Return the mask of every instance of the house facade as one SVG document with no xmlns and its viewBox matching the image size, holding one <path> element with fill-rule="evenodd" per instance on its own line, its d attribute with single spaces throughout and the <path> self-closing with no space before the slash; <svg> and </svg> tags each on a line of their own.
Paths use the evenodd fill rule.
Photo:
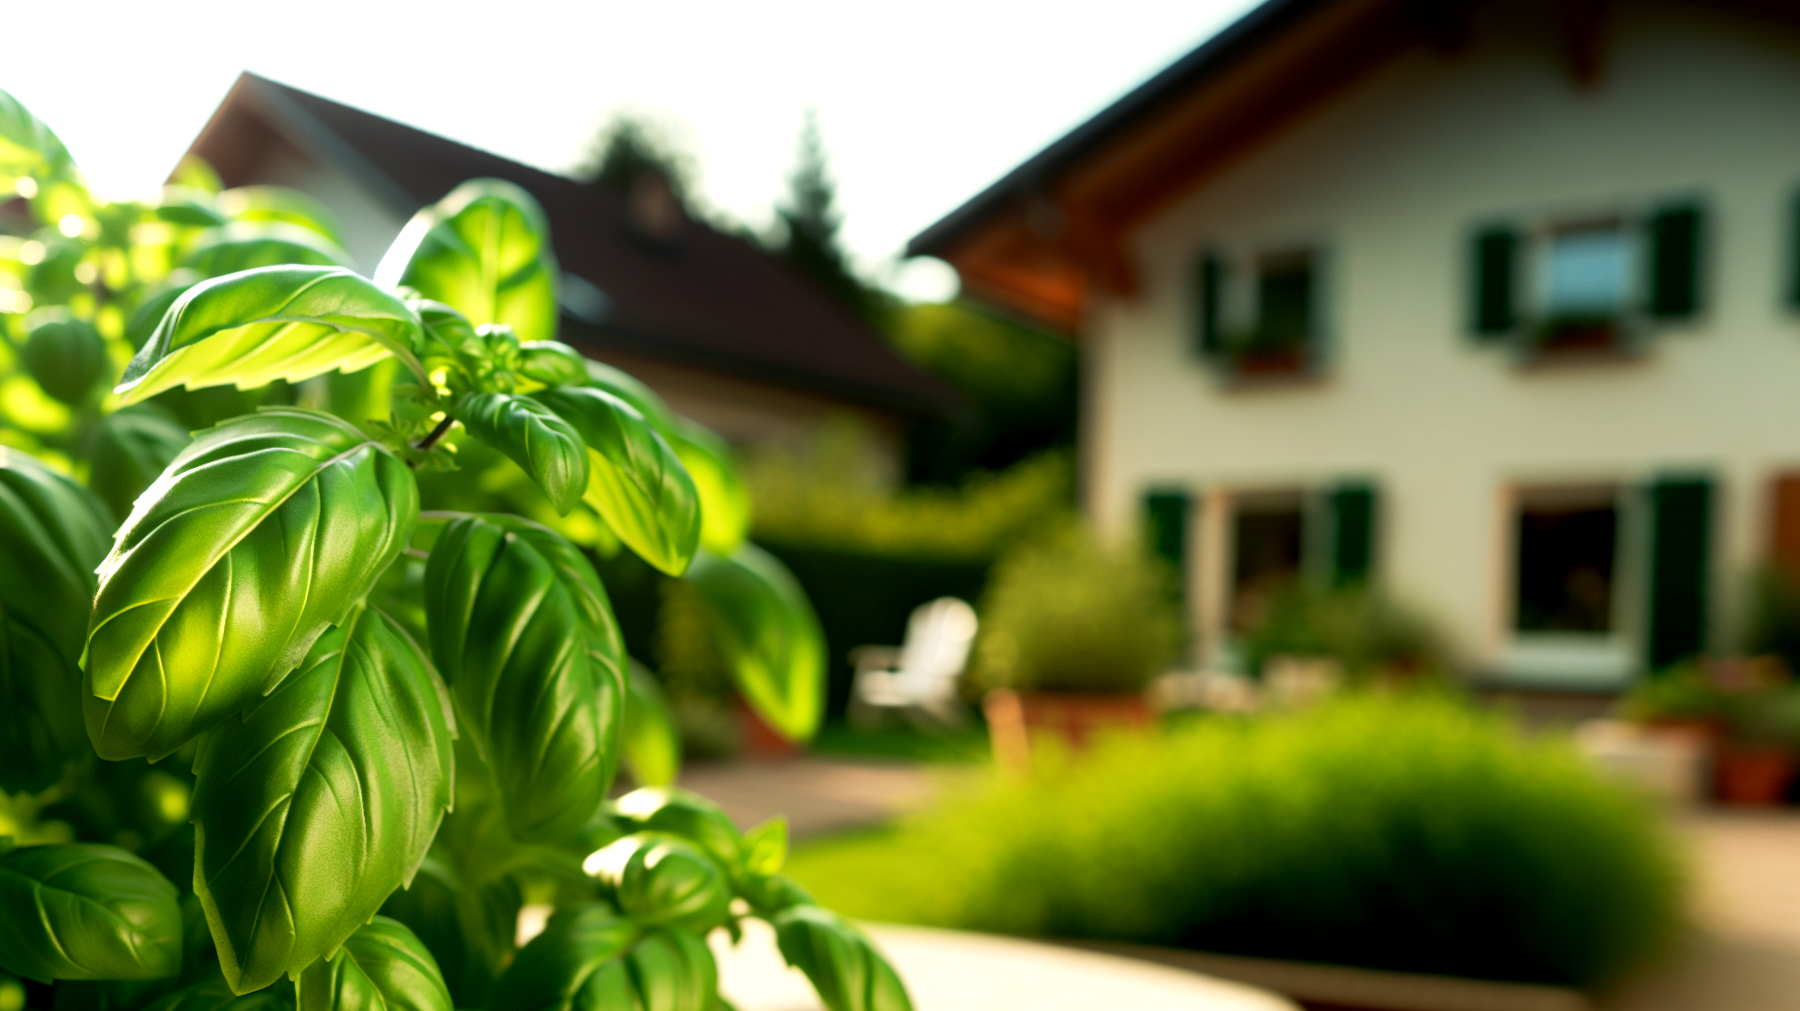
<svg viewBox="0 0 1800 1011">
<path fill-rule="evenodd" d="M 1504 684 L 1605 691 L 1699 650 L 1733 648 L 1747 623 L 1753 573 L 1795 563 L 1800 461 L 1800 119 L 1800 7 L 1676 2 L 1407 4 L 1340 0 L 1273 0 L 915 240 L 913 250 L 948 258 L 974 292 L 1078 333 L 1085 357 L 1084 486 L 1093 519 L 1117 535 L 1148 519 L 1159 547 L 1181 566 L 1203 663 L 1229 662 L 1229 642 L 1280 582 L 1306 572 L 1343 583 L 1370 578 L 1443 622 L 1471 672 Z"/>
<path fill-rule="evenodd" d="M 911 421 L 956 409 L 955 394 L 897 354 L 882 337 L 803 277 L 747 241 L 689 217 L 662 178 L 650 173 L 629 188 L 579 183 L 245 72 L 234 85 L 188 151 L 212 164 L 226 185 L 279 184 L 313 195 L 335 211 L 342 224 L 346 249 L 360 271 L 371 274 L 388 246 L 414 213 L 472 177 L 502 178 L 522 186 L 544 206 L 561 270 L 559 338 L 594 358 L 625 369 L 651 386 L 677 410 L 737 443 L 799 442 L 821 421 L 841 414 L 856 417 L 871 434 L 875 463 L 894 475 L 901 474 L 905 430 Z"/>
</svg>

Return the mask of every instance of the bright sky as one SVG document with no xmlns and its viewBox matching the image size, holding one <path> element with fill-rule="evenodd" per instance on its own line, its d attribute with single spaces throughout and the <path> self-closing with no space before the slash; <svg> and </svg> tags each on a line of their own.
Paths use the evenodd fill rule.
<svg viewBox="0 0 1800 1011">
<path fill-rule="evenodd" d="M 194 0 L 178 5 L 107 1 L 87 4 L 9 2 L 0 83 L 61 135 L 98 190 L 117 197 L 152 193 L 243 69 L 555 172 L 579 164 L 597 127 L 622 106 L 668 120 L 699 163 L 699 198 L 728 216 L 758 228 L 767 226 L 793 160 L 804 108 L 816 107 L 845 219 L 844 240 L 866 269 L 884 271 L 909 238 L 1032 154 L 1254 6 L 1254 0 L 1053 0 L 910 0 L 904 3 L 791 0 L 718 2 L 554 3 L 543 0 L 417 4 L 356 0 L 271 4 Z M 916 269 L 893 280 L 920 297 L 942 283 L 930 269 Z"/>
</svg>

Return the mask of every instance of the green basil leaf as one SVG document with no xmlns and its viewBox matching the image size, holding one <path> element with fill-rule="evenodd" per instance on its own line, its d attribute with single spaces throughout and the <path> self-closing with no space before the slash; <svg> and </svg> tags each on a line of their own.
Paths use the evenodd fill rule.
<svg viewBox="0 0 1800 1011">
<path fill-rule="evenodd" d="M 628 953 L 623 965 L 609 970 L 628 976 L 635 992 L 636 1007 L 648 1011 L 713 1011 L 717 997 L 717 968 L 709 948 L 701 938 L 681 930 L 655 930 L 648 933 Z"/>
<path fill-rule="evenodd" d="M 521 375 L 549 387 L 585 385 L 588 381 L 586 361 L 580 353 L 566 344 L 546 340 L 521 343 L 518 369 Z"/>
<path fill-rule="evenodd" d="M 338 247 L 345 246 L 345 238 L 337 216 L 327 205 L 303 192 L 280 186 L 256 185 L 233 188 L 218 194 L 215 205 L 224 216 L 234 221 L 287 223 L 311 230 Z"/>
<path fill-rule="evenodd" d="M 24 985 L 11 975 L 0 973 L 0 1011 L 21 1011 L 25 1008 L 27 999 Z"/>
<path fill-rule="evenodd" d="M 616 764 L 624 698 L 621 640 L 603 589 L 580 550 L 552 531 L 510 516 L 469 516 L 451 522 L 436 542 L 425 570 L 425 606 L 433 656 L 455 699 L 460 726 L 494 768 L 508 825 L 520 839 L 554 841 L 574 838 L 599 806 Z"/>
<path fill-rule="evenodd" d="M 674 782 L 680 767 L 680 739 L 664 690 L 652 674 L 633 661 L 628 667 L 627 696 L 622 742 L 622 757 L 636 783 L 652 787 L 668 786 Z"/>
<path fill-rule="evenodd" d="M 777 874 L 785 862 L 788 848 L 788 825 L 785 816 L 777 815 L 746 831 L 744 836 L 742 869 L 748 874 L 765 877 Z"/>
<path fill-rule="evenodd" d="M 211 228 L 225 224 L 229 220 L 215 206 L 215 195 L 199 188 L 176 184 L 168 184 L 163 187 L 160 200 L 153 213 L 157 220 L 190 228 Z"/>
<path fill-rule="evenodd" d="M 572 427 L 589 450 L 589 475 L 585 499 L 624 543 L 651 565 L 671 575 L 680 575 L 692 559 L 700 534 L 699 502 L 695 486 L 672 449 L 630 404 L 602 390 L 588 387 L 568 387 L 544 391 L 533 396 Z"/>
<path fill-rule="evenodd" d="M 701 503 L 701 546 L 716 555 L 729 556 L 745 542 L 751 526 L 752 508 L 748 488 L 734 462 L 730 447 L 724 440 L 703 426 L 684 419 L 679 421 L 670 442 L 696 487 Z"/>
<path fill-rule="evenodd" d="M 624 371 L 603 363 L 588 359 L 584 363 L 588 376 L 587 385 L 607 392 L 633 406 L 661 433 L 666 437 L 674 432 L 677 419 L 660 397 L 644 383 Z"/>
<path fill-rule="evenodd" d="M 742 854 L 742 836 L 736 826 L 718 805 L 697 793 L 682 788 L 646 786 L 625 795 L 613 803 L 615 816 L 633 831 L 647 830 L 674 834 L 700 846 L 726 867 L 736 866 Z"/>
<path fill-rule="evenodd" d="M 559 515 L 567 515 L 581 499 L 590 482 L 589 454 L 577 430 L 550 408 L 531 398 L 504 393 L 478 393 L 463 397 L 456 406 L 456 415 L 471 435 L 511 458 L 543 489 Z"/>
<path fill-rule="evenodd" d="M 20 352 L 20 359 L 31 376 L 46 393 L 63 403 L 75 405 L 86 399 L 110 368 L 104 340 L 92 324 L 78 319 L 60 319 L 43 323 L 34 328 Z"/>
<path fill-rule="evenodd" d="M 797 905 L 773 916 L 779 947 L 789 964 L 801 969 L 807 975 L 828 1011 L 911 1011 L 912 1006 L 902 981 L 864 933 L 836 914 L 814 905 Z"/>
<path fill-rule="evenodd" d="M 53 131 L 4 90 L 0 90 L 0 176 L 9 177 L 59 175 L 73 170 L 73 161 L 67 149 Z"/>
<path fill-rule="evenodd" d="M 817 905 L 816 900 L 805 888 L 790 878 L 778 873 L 770 876 L 746 875 L 737 882 L 738 893 L 761 915 L 769 916 L 792 907 L 804 905 Z"/>
<path fill-rule="evenodd" d="M 333 957 L 313 963 L 296 980 L 297 1004 L 300 1011 L 452 1011 L 453 1005 L 436 961 L 420 940 L 404 924 L 379 916 L 356 931 Z"/>
<path fill-rule="evenodd" d="M 413 353 L 421 334 L 418 316 L 396 296 L 344 268 L 315 266 L 270 266 L 204 281 L 184 291 L 128 366 L 118 390 L 130 404 L 179 385 L 191 389 L 228 384 L 248 389 L 277 380 L 295 382 L 331 371 L 355 371 L 395 354 L 423 381 L 427 380 Z"/>
<path fill-rule="evenodd" d="M 388 286 L 407 285 L 427 297 L 455 307 L 476 324 L 500 323 L 509 324 L 520 341 L 552 340 L 556 333 L 555 280 L 559 273 L 551 250 L 547 218 L 535 198 L 517 185 L 498 179 L 476 179 L 460 185 L 436 205 L 419 211 L 395 240 L 376 271 L 376 281 Z"/>
<path fill-rule="evenodd" d="M 145 860 L 117 847 L 95 844 L 69 844 L 14 848 L 0 856 L 0 969 L 47 984 L 56 979 L 156 979 L 175 975 L 181 967 L 182 921 L 175 887 Z"/>
<path fill-rule="evenodd" d="M 149 1006 L 143 1011 L 289 1011 L 294 1007 L 293 988 L 279 985 L 240 996 L 234 993 L 224 979 L 214 978 L 167 995 Z"/>
<path fill-rule="evenodd" d="M 443 700 L 424 654 L 390 618 L 367 608 L 319 638 L 301 666 L 239 720 L 226 721 L 204 736 L 195 765 L 196 890 L 207 915 L 227 981 L 240 991 L 260 988 L 329 954 L 374 914 L 394 890 L 413 877 L 450 805 L 453 774 L 452 743 Z"/>
<path fill-rule="evenodd" d="M 84 706 L 89 736 L 102 758 L 164 756 L 272 687 L 296 666 L 325 627 L 340 622 L 403 548 L 417 516 L 418 488 L 405 464 L 353 426 L 328 414 L 297 408 L 274 408 L 202 431 L 139 500 L 102 565 L 83 664 L 86 673 Z"/>
<path fill-rule="evenodd" d="M 685 578 L 698 592 L 708 614 L 710 635 L 739 690 L 776 731 L 794 741 L 810 739 L 817 730 L 824 703 L 824 638 L 817 617 L 797 581 L 780 561 L 748 542 L 727 559 L 701 551 Z"/>
<path fill-rule="evenodd" d="M 638 922 L 703 933 L 725 921 L 732 893 L 725 869 L 699 848 L 674 835 L 657 832 L 638 832 L 620 839 L 589 855 L 582 867 L 610 892 L 621 911 Z"/>
<path fill-rule="evenodd" d="M 407 925 L 432 952 L 458 1006 L 484 1007 L 494 982 L 512 957 L 523 895 L 516 879 L 507 872 L 516 849 L 473 846 L 465 853 L 453 855 L 449 842 L 467 843 L 458 835 L 471 813 L 466 802 L 446 818 L 443 830 L 409 886 L 394 893 L 384 905 L 381 913 Z M 457 862 L 481 872 L 465 876 L 456 869 Z"/>
<path fill-rule="evenodd" d="M 355 265 L 345 250 L 313 229 L 281 221 L 237 221 L 208 230 L 198 237 L 182 263 L 204 278 L 214 278 L 241 271 L 285 264 L 351 268 Z"/>
<path fill-rule="evenodd" d="M 141 349 L 154 333 L 169 309 L 197 280 L 192 271 L 180 270 L 171 274 L 160 287 L 144 298 L 127 323 L 125 335 L 134 350 Z"/>
<path fill-rule="evenodd" d="M 604 904 L 592 903 L 554 913 L 543 931 L 522 949 L 496 985 L 491 1011 L 542 1011 L 575 1009 L 633 1008 L 628 980 L 604 971 L 618 965 L 638 937 L 638 927 Z"/>
<path fill-rule="evenodd" d="M 125 408 L 103 418 L 98 427 L 92 452 L 89 484 L 92 491 L 103 500 L 117 517 L 129 516 L 136 500 L 192 440 L 190 432 L 153 403 Z"/>
<path fill-rule="evenodd" d="M 94 568 L 105 554 L 110 522 L 103 508 L 82 488 L 21 451 L 0 446 L 0 558 L 7 560 L 0 568 L 0 792 L 41 791 L 60 779 L 65 762 L 87 751 L 82 725 L 79 659 L 88 610 L 95 588 Z"/>
</svg>

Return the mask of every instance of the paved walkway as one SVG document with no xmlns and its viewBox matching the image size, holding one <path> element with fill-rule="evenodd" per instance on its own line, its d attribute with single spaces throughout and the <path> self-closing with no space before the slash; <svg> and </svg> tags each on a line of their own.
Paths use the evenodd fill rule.
<svg viewBox="0 0 1800 1011">
<path fill-rule="evenodd" d="M 747 828 L 777 814 L 788 817 L 790 837 L 799 838 L 877 824 L 922 805 L 931 795 L 936 770 L 915 764 L 842 761 L 809 757 L 690 765 L 683 768 L 679 783 L 718 803 L 740 827 Z"/>
</svg>

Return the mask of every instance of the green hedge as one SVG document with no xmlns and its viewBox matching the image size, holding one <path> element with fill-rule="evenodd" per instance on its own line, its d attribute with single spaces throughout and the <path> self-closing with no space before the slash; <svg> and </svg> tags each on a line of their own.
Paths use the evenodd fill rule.
<svg viewBox="0 0 1800 1011">
<path fill-rule="evenodd" d="M 1565 742 L 1524 740 L 1505 722 L 1439 697 L 1364 696 L 1337 701 L 1306 714 L 1241 721 L 1216 717 L 1154 737 L 1112 740 L 1077 763 L 1043 769 L 1027 781 L 994 780 L 886 832 L 817 842 L 796 852 L 789 871 L 826 902 L 854 916 L 1015 934 L 1108 939 L 1410 971 L 1581 985 L 1599 984 L 1655 954 L 1677 923 L 1680 877 L 1676 860 L 1651 811 L 1595 775 Z"/>
</svg>

